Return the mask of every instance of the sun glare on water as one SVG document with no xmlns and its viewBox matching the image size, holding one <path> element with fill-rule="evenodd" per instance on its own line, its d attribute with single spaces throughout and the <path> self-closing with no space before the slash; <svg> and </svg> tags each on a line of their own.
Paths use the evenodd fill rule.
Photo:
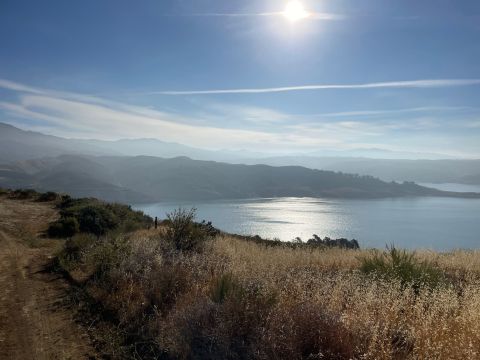
<svg viewBox="0 0 480 360">
<path fill-rule="evenodd" d="M 296 22 L 305 18 L 309 17 L 309 14 L 305 9 L 302 3 L 299 1 L 293 0 L 295 1 L 289 1 L 286 6 L 283 12 L 283 16 L 287 19 L 292 22 Z"/>
</svg>

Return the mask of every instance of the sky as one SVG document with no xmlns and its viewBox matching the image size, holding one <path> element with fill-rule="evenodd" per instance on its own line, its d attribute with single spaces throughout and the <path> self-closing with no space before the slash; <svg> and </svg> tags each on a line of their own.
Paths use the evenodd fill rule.
<svg viewBox="0 0 480 360">
<path fill-rule="evenodd" d="M 462 158 L 480 158 L 480 2 L 476 0 L 408 0 L 396 1 L 374 0 L 302 0 L 301 18 L 294 21 L 283 12 L 290 0 L 116 0 L 50 1 L 0 0 L 0 121 L 22 128 L 65 137 L 106 139 L 135 138 L 153 138 L 209 149 L 247 150 L 281 154 L 374 149 L 421 154 L 437 154 Z"/>
</svg>

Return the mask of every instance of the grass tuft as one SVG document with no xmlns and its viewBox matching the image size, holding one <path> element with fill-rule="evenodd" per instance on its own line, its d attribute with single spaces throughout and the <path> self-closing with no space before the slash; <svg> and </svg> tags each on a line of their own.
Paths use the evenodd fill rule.
<svg viewBox="0 0 480 360">
<path fill-rule="evenodd" d="M 360 270 L 366 274 L 372 274 L 388 281 L 394 279 L 399 280 L 402 286 L 412 286 L 416 291 L 423 287 L 432 289 L 444 283 L 444 276 L 441 270 L 430 262 L 418 260 L 414 252 L 409 252 L 406 250 L 400 250 L 392 246 L 388 247 L 386 252 L 375 251 L 372 256 L 361 258 L 361 263 Z"/>
<path fill-rule="evenodd" d="M 239 283 L 230 272 L 225 274 L 223 274 L 215 281 L 211 291 L 211 299 L 216 303 L 222 303 L 228 298 L 233 296 L 239 299 L 244 296 L 245 291 Z"/>
</svg>

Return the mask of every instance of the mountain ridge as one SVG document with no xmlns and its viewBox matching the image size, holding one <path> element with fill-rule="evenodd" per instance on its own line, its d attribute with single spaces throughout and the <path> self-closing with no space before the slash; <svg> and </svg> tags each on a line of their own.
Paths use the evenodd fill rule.
<svg viewBox="0 0 480 360">
<path fill-rule="evenodd" d="M 40 162 L 32 162 L 33 159 L 37 160 L 68 155 L 81 156 L 149 156 L 165 158 L 184 156 L 200 161 L 214 161 L 235 164 L 282 166 L 300 166 L 316 170 L 324 170 L 373 176 L 388 182 L 393 181 L 410 181 L 422 183 L 443 183 L 480 184 L 480 160 L 445 159 L 441 160 L 409 159 L 375 159 L 359 157 L 342 157 L 314 156 L 306 154 L 282 156 L 272 156 L 265 154 L 245 151 L 240 154 L 234 151 L 216 151 L 195 148 L 191 146 L 154 139 L 122 139 L 114 141 L 96 140 L 69 139 L 20 129 L 8 124 L 0 123 L 0 163 L 13 163 L 18 167 L 23 161 L 23 171 L 32 174 L 36 172 L 38 167 L 43 167 Z"/>
<path fill-rule="evenodd" d="M 274 167 L 262 164 L 258 165 L 233 164 L 211 161 L 193 160 L 187 157 L 163 158 L 148 156 L 125 157 L 113 156 L 88 156 L 65 155 L 56 157 L 33 160 L 0 166 L 0 187 L 27 187 L 47 191 L 68 192 L 75 196 L 99 197 L 105 200 L 134 203 L 154 202 L 168 200 L 200 200 L 288 197 L 349 198 L 367 199 L 376 198 L 416 196 L 480 197 L 478 193 L 462 193 L 446 192 L 421 186 L 410 182 L 403 183 L 385 182 L 374 177 L 320 170 L 314 170 L 299 166 Z"/>
</svg>

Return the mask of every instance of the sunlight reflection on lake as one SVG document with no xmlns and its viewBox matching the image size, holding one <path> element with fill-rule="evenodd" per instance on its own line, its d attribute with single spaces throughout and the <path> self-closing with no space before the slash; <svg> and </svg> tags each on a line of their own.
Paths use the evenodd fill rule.
<svg viewBox="0 0 480 360">
<path fill-rule="evenodd" d="M 258 235 L 268 238 L 278 238 L 287 241 L 299 236 L 305 241 L 315 234 L 323 237 L 328 236 L 332 238 L 344 237 L 357 239 L 362 247 L 373 247 L 382 248 L 391 243 L 401 247 L 414 248 L 430 248 L 441 250 L 456 248 L 478 248 L 480 243 L 480 200 L 466 199 L 422 197 L 418 198 L 385 199 L 377 200 L 331 200 L 307 198 L 287 198 L 192 202 L 169 202 L 135 206 L 150 215 L 164 218 L 165 214 L 179 207 L 189 208 L 194 207 L 198 209 L 198 220 L 210 220 L 217 227 L 228 232 L 249 235 Z"/>
</svg>

